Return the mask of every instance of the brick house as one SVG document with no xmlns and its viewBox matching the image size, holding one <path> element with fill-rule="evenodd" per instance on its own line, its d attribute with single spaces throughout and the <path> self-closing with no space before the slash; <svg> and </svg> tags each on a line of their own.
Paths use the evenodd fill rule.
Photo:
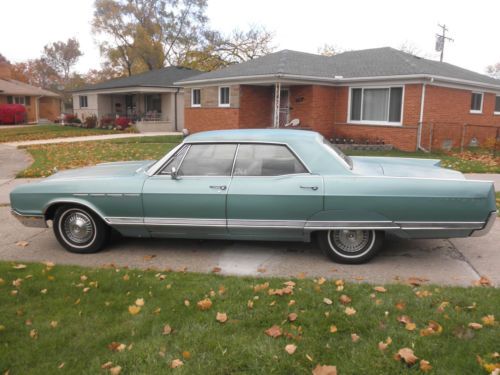
<svg viewBox="0 0 500 375">
<path fill-rule="evenodd" d="M 175 83 L 185 88 L 185 128 L 192 132 L 216 129 L 282 127 L 294 118 L 300 121 L 299 128 L 313 129 L 328 137 L 349 137 L 361 142 L 381 140 L 402 150 L 413 151 L 418 149 L 461 147 L 471 144 L 487 144 L 499 136 L 500 120 L 500 81 L 450 64 L 425 59 L 389 47 L 347 52 L 330 57 L 287 50 L 280 51 L 257 59 L 188 78 Z"/>
<path fill-rule="evenodd" d="M 61 97 L 56 93 L 12 79 L 10 65 L 6 63 L 0 63 L 0 104 L 22 104 L 26 108 L 27 114 L 27 123 L 52 122 L 58 119 L 61 113 Z"/>
</svg>

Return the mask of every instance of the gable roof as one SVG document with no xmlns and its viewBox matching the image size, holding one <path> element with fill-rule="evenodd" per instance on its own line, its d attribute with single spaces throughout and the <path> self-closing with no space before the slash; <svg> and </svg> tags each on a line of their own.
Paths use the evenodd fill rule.
<svg viewBox="0 0 500 375">
<path fill-rule="evenodd" d="M 60 95 L 56 93 L 19 81 L 8 78 L 0 78 L 0 94 L 5 95 L 11 95 L 34 96 L 40 96 L 59 97 Z"/>
<path fill-rule="evenodd" d="M 284 50 L 242 63 L 229 66 L 219 70 L 202 74 L 179 81 L 179 85 L 205 81 L 228 80 L 249 77 L 303 77 L 316 78 L 320 80 L 347 80 L 352 79 L 386 77 L 397 78 L 397 76 L 426 76 L 444 77 L 456 80 L 469 81 L 487 85 L 500 86 L 500 80 L 447 63 L 426 59 L 388 47 L 346 52 L 332 56 L 325 56 L 289 50 Z"/>
<path fill-rule="evenodd" d="M 166 67 L 126 77 L 118 78 L 90 85 L 87 85 L 74 90 L 74 92 L 88 91 L 132 87 L 159 87 L 170 88 L 175 87 L 174 82 L 199 74 L 200 71 L 187 68 L 175 67 Z"/>
</svg>

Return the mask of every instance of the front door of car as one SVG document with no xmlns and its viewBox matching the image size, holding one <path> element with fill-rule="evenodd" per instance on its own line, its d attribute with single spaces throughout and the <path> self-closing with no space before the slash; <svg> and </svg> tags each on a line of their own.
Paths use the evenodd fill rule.
<svg viewBox="0 0 500 375">
<path fill-rule="evenodd" d="M 275 240 L 286 239 L 299 239 L 303 236 L 305 220 L 323 209 L 323 180 L 321 176 L 310 174 L 306 168 L 287 146 L 270 144 L 239 144 L 233 174 L 233 179 L 229 188 L 227 200 L 227 208 L 228 230 L 231 235 L 243 238 L 267 238 Z"/>
<path fill-rule="evenodd" d="M 223 237 L 227 234 L 226 219 L 226 199 L 231 180 L 231 174 L 236 148 L 236 144 L 193 144 L 187 145 L 176 153 L 159 173 L 149 178 L 144 184 L 143 193 L 144 222 L 151 234 L 157 237 Z M 172 168 L 176 169 L 172 177 Z"/>
</svg>

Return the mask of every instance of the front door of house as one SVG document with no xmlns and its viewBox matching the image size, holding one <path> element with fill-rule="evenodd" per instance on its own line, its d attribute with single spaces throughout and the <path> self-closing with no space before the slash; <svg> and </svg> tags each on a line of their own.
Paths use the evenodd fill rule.
<svg viewBox="0 0 500 375">
<path fill-rule="evenodd" d="M 279 116 L 279 127 L 284 127 L 285 124 L 289 122 L 290 103 L 289 100 L 289 89 L 287 88 L 282 88 L 280 91 L 280 95 Z"/>
</svg>

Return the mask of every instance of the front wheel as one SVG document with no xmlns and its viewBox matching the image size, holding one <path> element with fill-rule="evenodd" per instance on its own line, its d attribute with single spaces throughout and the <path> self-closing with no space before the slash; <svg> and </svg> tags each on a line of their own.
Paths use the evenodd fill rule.
<svg viewBox="0 0 500 375">
<path fill-rule="evenodd" d="M 58 209 L 54 215 L 53 228 L 56 238 L 63 247 L 70 252 L 77 253 L 93 253 L 102 249 L 109 238 L 110 234 L 110 228 L 95 214 L 89 210 L 78 206 L 63 206 Z"/>
<path fill-rule="evenodd" d="M 356 230 L 342 229 L 340 230 L 332 230 L 320 232 L 318 238 L 320 247 L 327 256 L 332 260 L 339 263 L 350 264 L 359 264 L 367 262 L 375 256 L 380 249 L 383 242 L 384 232 L 372 230 Z"/>
</svg>

